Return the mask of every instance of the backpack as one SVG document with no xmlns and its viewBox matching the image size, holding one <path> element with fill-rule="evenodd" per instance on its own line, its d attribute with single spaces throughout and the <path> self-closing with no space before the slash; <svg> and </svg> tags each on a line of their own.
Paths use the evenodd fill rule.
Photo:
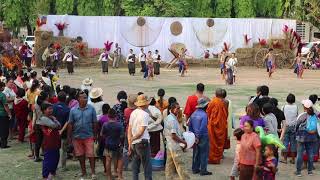
<svg viewBox="0 0 320 180">
<path fill-rule="evenodd" d="M 316 115 L 314 115 L 310 116 L 307 120 L 306 127 L 306 131 L 309 133 L 316 133 L 317 131 L 317 127 L 318 119 Z"/>
</svg>

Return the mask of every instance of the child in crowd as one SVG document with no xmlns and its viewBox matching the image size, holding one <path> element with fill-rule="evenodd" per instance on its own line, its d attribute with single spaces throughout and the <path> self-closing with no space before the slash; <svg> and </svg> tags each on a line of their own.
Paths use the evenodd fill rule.
<svg viewBox="0 0 320 180">
<path fill-rule="evenodd" d="M 293 94 L 289 94 L 286 99 L 287 103 L 288 104 L 284 105 L 282 109 L 284 113 L 285 117 L 285 121 L 283 121 L 282 133 L 280 138 L 283 142 L 286 148 L 287 149 L 282 150 L 282 154 L 283 158 L 280 162 L 287 164 L 287 157 L 291 157 L 290 163 L 293 164 L 295 163 L 295 159 L 297 152 L 296 131 L 296 125 L 298 113 L 298 107 L 295 103 L 295 97 Z"/>
<path fill-rule="evenodd" d="M 13 106 L 18 126 L 19 134 L 18 141 L 20 142 L 24 142 L 25 132 L 26 127 L 27 129 L 28 123 L 27 119 L 28 113 L 28 102 L 22 97 L 25 97 L 25 90 L 20 88 L 19 88 L 16 94 L 16 98 L 15 98 Z"/>
<path fill-rule="evenodd" d="M 240 128 L 238 128 L 234 130 L 233 134 L 237 142 L 235 150 L 234 162 L 232 168 L 230 176 L 230 180 L 234 180 L 236 179 L 234 178 L 239 176 L 238 163 L 239 165 L 239 157 L 240 147 L 241 137 L 244 133 L 242 129 Z"/>
<path fill-rule="evenodd" d="M 264 118 L 265 123 L 265 127 L 267 134 L 273 134 L 277 136 L 278 136 L 277 129 L 278 125 L 276 116 L 272 113 L 273 109 L 273 105 L 269 103 L 265 103 L 267 104 L 264 104 L 262 110 L 264 116 L 263 120 Z"/>
<path fill-rule="evenodd" d="M 32 120 L 33 118 L 32 113 L 29 113 L 27 117 L 28 123 L 28 131 L 29 141 L 31 154 L 27 156 L 31 159 L 35 159 L 35 151 L 36 135 L 34 129 L 34 125 Z"/>
<path fill-rule="evenodd" d="M 263 166 L 260 167 L 261 171 L 262 169 L 262 174 L 263 180 L 275 180 L 275 176 L 277 171 L 278 162 L 275 156 L 276 151 L 277 151 L 275 146 L 270 144 L 269 144 L 265 146 L 265 148 Z"/>
<path fill-rule="evenodd" d="M 103 136 L 105 140 L 105 146 L 106 166 L 106 170 L 107 168 L 106 175 L 108 180 L 112 180 L 111 167 L 111 162 L 116 161 L 117 167 L 117 175 L 119 180 L 123 180 L 122 172 L 123 166 L 122 156 L 123 150 L 123 146 L 124 130 L 122 125 L 118 120 L 116 111 L 113 109 L 109 109 L 108 113 L 109 121 L 103 125 L 101 132 L 101 136 Z"/>
<path fill-rule="evenodd" d="M 42 145 L 44 153 L 44 159 L 42 165 L 42 175 L 44 179 L 52 179 L 52 177 L 56 175 L 56 172 L 59 161 L 60 154 L 59 151 L 61 144 L 61 140 L 59 132 L 60 127 L 61 128 L 60 124 L 52 114 L 53 113 L 53 109 L 52 104 L 47 103 L 43 103 L 41 106 L 41 110 L 43 114 L 43 115 L 40 119 L 41 129 L 43 133 L 43 141 Z"/>
<path fill-rule="evenodd" d="M 102 107 L 102 114 L 99 119 L 99 126 L 98 132 L 100 132 L 104 124 L 108 122 L 109 121 L 108 112 L 110 108 L 110 105 L 108 104 L 103 104 Z M 98 145 L 97 156 L 102 160 L 104 167 L 105 173 L 106 171 L 106 159 L 104 155 L 105 144 L 104 139 L 102 136 L 100 136 L 98 142 L 99 140 Z"/>
</svg>

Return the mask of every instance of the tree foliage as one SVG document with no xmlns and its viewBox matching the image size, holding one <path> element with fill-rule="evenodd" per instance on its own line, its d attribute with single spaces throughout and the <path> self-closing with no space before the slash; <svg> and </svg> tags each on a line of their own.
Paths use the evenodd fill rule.
<svg viewBox="0 0 320 180">
<path fill-rule="evenodd" d="M 71 14 L 73 13 L 74 5 L 74 0 L 56 0 L 56 10 L 57 14 Z"/>
<path fill-rule="evenodd" d="M 215 9 L 215 16 L 218 17 L 228 18 L 231 17 L 232 5 L 232 0 L 216 0 L 215 5 L 214 3 Z"/>
<path fill-rule="evenodd" d="M 254 0 L 237 0 L 235 1 L 234 2 L 234 6 L 235 16 L 238 18 L 246 18 L 255 17 L 256 13 L 255 12 L 255 4 Z M 271 4 L 269 1 L 268 4 Z M 270 1 L 272 0 L 267 0 Z M 261 0 L 257 0 L 259 1 Z"/>
<path fill-rule="evenodd" d="M 280 17 L 282 16 L 284 12 L 283 9 L 285 5 L 288 11 L 291 7 L 292 8 L 289 1 L 292 1 L 293 0 L 255 0 L 255 12 L 257 17 L 273 17 L 275 18 Z M 289 2 L 282 2 L 284 1 L 288 1 Z"/>
<path fill-rule="evenodd" d="M 305 21 L 309 21 L 320 28 L 320 0 L 178 0 L 92 0 L 0 0 L 0 21 L 5 21 L 8 27 L 14 30 L 22 26 L 27 26 L 30 34 L 32 25 L 34 27 L 37 15 L 42 14 L 62 14 L 90 16 L 148 16 L 171 17 L 205 17 L 238 18 L 257 17 L 280 18 L 288 18 L 297 19 Z"/>
</svg>

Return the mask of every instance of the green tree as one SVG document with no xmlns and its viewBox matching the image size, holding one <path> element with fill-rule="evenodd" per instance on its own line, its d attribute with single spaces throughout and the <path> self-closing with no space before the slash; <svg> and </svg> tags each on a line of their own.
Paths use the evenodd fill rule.
<svg viewBox="0 0 320 180">
<path fill-rule="evenodd" d="M 4 16 L 3 16 L 7 27 L 11 28 L 13 31 L 14 36 L 15 36 L 19 33 L 20 27 L 25 26 L 27 27 L 28 33 L 28 34 L 32 34 L 32 30 L 34 26 L 34 23 L 36 18 L 35 3 L 36 0 L 3 0 L 4 11 L 3 12 Z"/>
<path fill-rule="evenodd" d="M 191 4 L 190 0 L 182 0 L 178 1 L 174 0 L 155 0 L 155 4 L 156 8 L 159 12 L 158 16 L 173 17 L 190 17 L 193 10 L 192 3 Z"/>
<path fill-rule="evenodd" d="M 122 12 L 123 14 L 122 6 L 121 8 L 122 2 L 124 0 L 103 0 L 103 4 L 102 15 L 109 16 L 118 16 L 123 15 Z"/>
<path fill-rule="evenodd" d="M 215 15 L 216 17 L 227 18 L 231 17 L 232 4 L 232 0 L 216 0 L 214 4 L 215 8 Z"/>
<path fill-rule="evenodd" d="M 99 0 L 89 0 L 91 1 L 85 0 L 78 0 L 77 9 L 79 15 L 82 16 L 97 16 L 101 15 L 102 6 L 102 2 Z"/>
<path fill-rule="evenodd" d="M 192 17 L 212 17 L 213 15 L 212 0 L 191 0 L 192 9 L 191 14 Z"/>
<path fill-rule="evenodd" d="M 257 17 L 273 17 L 277 18 L 282 16 L 283 14 L 284 9 L 283 8 L 283 1 L 285 0 L 255 0 L 255 12 Z M 292 0 L 288 0 L 290 1 Z"/>
<path fill-rule="evenodd" d="M 58 14 L 62 15 L 67 14 L 72 14 L 74 9 L 74 0 L 56 0 L 56 4 L 55 5 L 57 13 Z"/>
<path fill-rule="evenodd" d="M 242 18 L 255 17 L 256 13 L 255 12 L 255 4 L 253 0 L 235 0 L 233 6 L 234 4 L 235 16 L 238 18 Z"/>
</svg>

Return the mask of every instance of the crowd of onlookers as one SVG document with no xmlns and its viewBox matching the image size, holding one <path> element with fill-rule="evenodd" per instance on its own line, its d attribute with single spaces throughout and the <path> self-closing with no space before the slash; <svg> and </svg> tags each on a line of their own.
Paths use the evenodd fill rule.
<svg viewBox="0 0 320 180">
<path fill-rule="evenodd" d="M 96 180 L 95 165 L 97 159 L 101 159 L 107 179 L 117 178 L 123 180 L 123 170 L 132 169 L 132 179 L 139 179 L 140 167 L 142 165 L 145 179 L 152 179 L 153 159 L 163 152 L 166 179 L 178 178 L 183 179 L 189 179 L 188 168 L 183 153 L 190 146 L 184 136 L 184 131 L 188 130 L 192 132 L 195 138 L 193 146 L 192 173 L 203 176 L 213 174 L 206 169 L 208 164 L 220 164 L 223 158 L 223 151 L 230 148 L 230 139 L 233 135 L 236 139 L 236 147 L 234 161 L 230 176 L 231 180 L 238 176 L 244 180 L 261 177 L 265 179 L 275 179 L 278 162 L 289 163 L 296 164 L 296 175 L 301 176 L 303 162 L 307 162 L 308 175 L 312 175 L 313 168 L 313 161 L 318 159 L 319 151 L 319 137 L 317 127 L 320 108 L 317 95 L 312 95 L 307 99 L 302 101 L 302 106 L 298 105 L 293 94 L 287 95 L 287 103 L 282 107 L 278 107 L 278 100 L 269 96 L 269 87 L 260 85 L 257 89 L 257 95 L 252 97 L 246 107 L 246 114 L 240 117 L 240 125 L 238 129 L 232 113 L 232 103 L 227 97 L 227 92 L 223 89 L 217 89 L 214 98 L 210 99 L 205 96 L 205 85 L 201 83 L 197 84 L 195 93 L 187 98 L 186 104 L 183 110 L 175 97 L 165 98 L 165 89 L 159 89 L 157 93 L 158 97 L 148 97 L 142 92 L 128 94 L 124 91 L 119 91 L 116 97 L 118 103 L 111 105 L 103 100 L 103 89 L 94 86 L 92 79 L 86 78 L 80 87 L 76 88 L 65 85 L 56 85 L 56 72 L 49 67 L 39 74 L 35 71 L 31 70 L 15 72 L 0 71 L 0 124 L 1 148 L 9 148 L 8 141 L 13 139 L 16 134 L 20 143 L 24 143 L 27 137 L 30 144 L 30 153 L 29 158 L 37 162 L 42 162 L 42 175 L 44 179 L 50 179 L 55 176 L 59 162 L 62 170 L 67 170 L 67 159 L 73 157 L 79 160 L 81 170 L 80 179 L 87 176 L 85 161 L 88 157 L 91 171 L 91 178 Z M 272 141 L 265 143 L 261 137 L 271 135 L 284 144 L 285 148 L 281 150 L 281 157 L 278 152 L 278 146 Z M 259 127 L 263 128 L 263 132 L 256 133 Z"/>
</svg>

